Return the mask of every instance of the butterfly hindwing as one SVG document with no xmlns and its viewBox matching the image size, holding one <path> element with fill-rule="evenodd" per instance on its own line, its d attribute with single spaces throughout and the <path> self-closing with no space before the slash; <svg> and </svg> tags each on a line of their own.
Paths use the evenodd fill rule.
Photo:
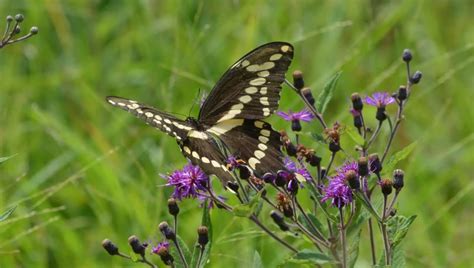
<svg viewBox="0 0 474 268">
<path fill-rule="evenodd" d="M 212 126 L 217 123 L 230 119 L 262 119 L 267 117 L 273 113 L 278 107 L 278 103 L 280 98 L 281 85 L 284 81 L 286 73 L 293 57 L 293 48 L 291 44 L 283 42 L 273 42 L 261 46 L 250 52 L 235 63 L 222 77 L 217 83 L 207 98 L 202 107 L 199 114 L 198 121 L 204 125 Z"/>
<path fill-rule="evenodd" d="M 105 99 L 112 105 L 120 108 L 131 113 L 137 117 L 143 120 L 148 124 L 159 129 L 164 132 L 171 136 L 176 138 L 178 141 L 183 139 L 192 128 L 187 122 L 179 119 L 171 115 L 140 103 L 135 101 L 119 97 L 110 96 Z"/>
</svg>

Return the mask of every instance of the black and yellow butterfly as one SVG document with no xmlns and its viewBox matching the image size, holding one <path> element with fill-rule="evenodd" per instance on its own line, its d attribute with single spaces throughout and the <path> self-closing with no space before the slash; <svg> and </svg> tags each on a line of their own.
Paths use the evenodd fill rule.
<svg viewBox="0 0 474 268">
<path fill-rule="evenodd" d="M 179 119 L 170 114 L 132 100 L 111 96 L 107 97 L 107 102 L 122 109 L 130 112 L 150 125 L 159 129 L 176 139 L 184 156 L 190 159 L 193 164 L 198 165 L 209 175 L 214 173 L 224 184 L 234 179 L 227 167 L 228 155 L 235 155 L 247 163 L 256 175 L 262 175 L 269 172 L 274 173 L 285 168 L 282 159 L 280 134 L 272 129 L 271 125 L 261 120 L 273 114 L 278 107 L 280 97 L 281 85 L 285 81 L 285 76 L 293 57 L 293 48 L 291 44 L 283 42 L 272 42 L 261 46 L 248 53 L 231 66 L 216 84 L 203 104 L 196 119 L 191 117 L 184 120 Z"/>
</svg>

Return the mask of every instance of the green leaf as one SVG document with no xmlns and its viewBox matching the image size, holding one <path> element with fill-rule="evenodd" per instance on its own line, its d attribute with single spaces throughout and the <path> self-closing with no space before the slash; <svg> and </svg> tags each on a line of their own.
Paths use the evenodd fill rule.
<svg viewBox="0 0 474 268">
<path fill-rule="evenodd" d="M 11 208 L 7 210 L 7 211 L 0 215 L 0 222 L 4 221 L 5 220 L 13 213 L 16 208 L 16 206 L 15 206 Z"/>
<path fill-rule="evenodd" d="M 311 133 L 311 137 L 316 141 L 323 144 L 326 144 L 326 141 L 323 135 L 318 133 Z"/>
<path fill-rule="evenodd" d="M 310 212 L 306 212 L 306 214 L 311 222 L 308 222 L 308 221 L 302 214 L 298 215 L 298 219 L 306 228 L 308 230 L 313 234 L 316 234 L 313 228 L 315 228 L 320 231 L 318 232 L 324 233 L 325 229 L 325 228 L 322 223 L 318 220 L 316 216 Z"/>
<path fill-rule="evenodd" d="M 321 198 L 322 198 L 321 194 L 316 190 L 312 184 L 306 184 L 312 195 L 314 200 L 316 201 L 321 208 L 326 217 L 333 222 L 338 222 L 338 219 L 332 215 L 331 215 L 327 209 L 328 207 L 326 203 L 321 202 Z"/>
<path fill-rule="evenodd" d="M 412 143 L 396 153 L 390 157 L 390 158 L 387 163 L 383 165 L 384 172 L 392 172 L 398 162 L 404 159 L 413 151 L 417 144 L 417 142 L 414 142 Z"/>
<path fill-rule="evenodd" d="M 253 214 L 257 215 L 257 214 L 261 208 L 261 205 L 259 205 L 262 201 L 260 197 L 263 190 L 251 197 L 250 201 L 246 204 L 241 204 L 233 207 L 233 214 L 238 217 L 246 217 L 246 218 Z"/>
<path fill-rule="evenodd" d="M 338 72 L 334 75 L 333 75 L 323 88 L 317 99 L 316 104 L 317 111 L 322 114 L 323 114 L 328 104 L 332 97 L 332 95 L 338 80 L 342 72 Z"/>
<path fill-rule="evenodd" d="M 329 256 L 323 253 L 317 252 L 308 249 L 304 249 L 295 254 L 289 259 L 288 258 L 287 262 L 302 264 L 320 264 L 335 263 L 335 261 Z"/>
<path fill-rule="evenodd" d="M 391 234 L 392 248 L 395 248 L 400 245 L 400 244 L 405 237 L 407 233 L 409 228 L 416 218 L 418 216 L 414 215 L 407 218 L 403 216 L 396 216 L 389 220 L 388 224 L 389 230 L 389 234 Z"/>
<path fill-rule="evenodd" d="M 4 157 L 0 157 L 0 163 L 4 162 L 16 156 L 18 154 L 15 154 L 10 156 Z"/>
<path fill-rule="evenodd" d="M 252 263 L 251 267 L 254 268 L 264 268 L 261 258 L 258 252 L 256 251 L 255 250 Z"/>
<path fill-rule="evenodd" d="M 349 258 L 349 267 L 354 267 L 358 257 L 359 252 L 359 248 L 360 240 L 362 230 L 360 227 L 359 229 L 355 235 L 351 236 L 351 238 L 349 241 L 350 245 L 349 246 L 348 252 Z"/>
<path fill-rule="evenodd" d="M 405 253 L 403 249 L 403 247 L 399 246 L 397 247 L 392 249 L 392 255 L 391 268 L 403 268 L 407 267 L 405 257 Z"/>
<path fill-rule="evenodd" d="M 175 267 L 185 267 L 184 264 L 181 259 L 178 251 L 175 244 L 173 242 L 173 246 L 170 246 L 170 253 L 173 257 L 174 259 Z M 189 249 L 185 242 L 179 237 L 181 236 L 176 235 L 176 239 L 179 246 L 180 247 L 187 262 L 190 260 L 191 260 L 191 254 Z"/>
<path fill-rule="evenodd" d="M 210 216 L 210 210 L 206 201 L 203 205 L 203 211 L 201 223 L 201 226 L 206 226 L 208 229 L 208 235 L 209 241 L 207 245 L 206 245 L 201 258 L 199 266 L 197 264 L 199 257 L 201 249 L 197 243 L 196 243 L 194 248 L 190 267 L 204 267 L 207 262 L 209 258 L 213 240 L 212 233 L 212 224 Z"/>
<path fill-rule="evenodd" d="M 363 137 L 359 134 L 355 127 L 348 125 L 345 129 L 345 133 L 347 133 L 352 140 L 358 145 L 362 146 L 363 148 L 365 145 L 365 141 Z"/>
</svg>

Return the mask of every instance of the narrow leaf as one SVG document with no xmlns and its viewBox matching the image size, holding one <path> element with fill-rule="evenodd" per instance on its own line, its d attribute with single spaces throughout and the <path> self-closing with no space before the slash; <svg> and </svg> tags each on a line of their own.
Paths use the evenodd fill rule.
<svg viewBox="0 0 474 268">
<path fill-rule="evenodd" d="M 359 134 L 355 127 L 348 125 L 347 127 L 346 125 L 345 133 L 347 133 L 352 140 L 358 145 L 362 146 L 362 148 L 365 144 L 365 141 L 363 137 Z"/>
<path fill-rule="evenodd" d="M 366 200 L 360 192 L 356 192 L 355 196 L 360 200 L 362 205 L 366 208 L 368 212 L 374 216 L 377 220 L 379 222 L 381 222 L 381 218 L 378 214 L 374 209 L 370 203 Z"/>
<path fill-rule="evenodd" d="M 383 165 L 384 172 L 392 172 L 398 162 L 406 158 L 415 148 L 417 144 L 417 142 L 414 142 L 412 143 L 396 153 L 390 157 L 390 158 L 387 163 Z"/>
<path fill-rule="evenodd" d="M 321 264 L 334 263 L 334 260 L 329 256 L 325 254 L 307 249 L 304 249 L 295 254 L 289 259 L 288 258 L 287 262 L 302 264 Z"/>
<path fill-rule="evenodd" d="M 2 214 L 0 216 L 0 222 L 4 221 L 5 220 L 13 213 L 16 208 L 16 206 L 15 206 L 11 208 L 6 211 Z"/>
<path fill-rule="evenodd" d="M 258 252 L 256 251 L 255 250 L 252 263 L 251 267 L 254 268 L 264 268 L 261 258 Z"/>
<path fill-rule="evenodd" d="M 395 248 L 400 244 L 405 237 L 408 232 L 409 228 L 416 218 L 418 216 L 414 215 L 407 218 L 402 216 L 398 216 L 393 218 L 389 221 L 389 230 L 391 234 L 392 232 L 392 247 Z"/>
<path fill-rule="evenodd" d="M 332 76 L 328 82 L 326 83 L 318 97 L 316 102 L 316 106 L 319 113 L 323 114 L 328 104 L 331 99 L 338 80 L 341 74 L 341 72 L 337 72 L 336 74 Z"/>
<path fill-rule="evenodd" d="M 0 163 L 4 162 L 16 156 L 16 154 L 13 155 L 5 157 L 0 157 Z"/>
</svg>

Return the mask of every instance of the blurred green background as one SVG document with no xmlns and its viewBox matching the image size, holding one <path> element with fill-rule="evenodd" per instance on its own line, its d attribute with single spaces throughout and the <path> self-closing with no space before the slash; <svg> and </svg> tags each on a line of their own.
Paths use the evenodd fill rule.
<svg viewBox="0 0 474 268">
<path fill-rule="evenodd" d="M 117 95 L 141 100 L 164 110 L 187 115 L 200 90 L 208 91 L 229 65 L 256 46 L 273 40 L 283 40 L 295 44 L 295 59 L 290 70 L 301 69 L 316 95 L 330 76 L 341 69 L 343 73 L 325 116 L 328 122 L 340 121 L 352 124 L 348 111 L 350 94 L 355 91 L 366 93 L 381 90 L 393 91 L 405 81 L 405 71 L 400 57 L 403 48 L 411 48 L 414 54 L 413 68 L 421 70 L 425 76 L 415 88 L 392 153 L 417 140 L 416 151 L 398 166 L 406 171 L 406 187 L 399 198 L 398 212 L 405 215 L 418 215 L 405 243 L 408 266 L 413 267 L 474 267 L 472 255 L 474 232 L 470 225 L 473 218 L 474 101 L 474 5 L 471 1 L 211 1 L 117 1 L 0 0 L 0 17 L 24 13 L 23 31 L 34 25 L 39 26 L 39 34 L 32 39 L 0 49 L 0 156 L 16 155 L 0 165 L 0 211 L 18 205 L 8 222 L 0 223 L 0 267 L 72 267 L 143 266 L 108 256 L 99 243 L 107 236 L 128 253 L 127 238 L 131 233 L 151 242 L 158 241 L 157 223 L 169 219 L 165 202 L 171 190 L 156 186 L 165 183 L 158 175 L 181 167 L 186 161 L 180 154 L 174 140 L 103 102 L 106 95 Z M 215 242 L 209 267 L 244 266 L 250 264 L 256 249 L 268 268 L 281 263 L 287 255 L 285 249 L 259 232 L 252 224 L 217 210 L 213 212 Z M 201 212 L 193 200 L 181 203 L 182 212 L 180 232 L 190 246 L 194 243 Z M 281 109 L 302 107 L 296 96 L 286 88 L 281 101 Z M 365 236 L 358 265 L 362 267 L 369 264 L 368 243 Z M 271 117 L 276 128 L 288 127 L 282 120 Z M 322 131 L 315 123 L 306 130 Z M 324 151 L 319 144 L 313 143 L 316 149 Z M 197 107 L 191 113 L 197 115 Z"/>
</svg>

